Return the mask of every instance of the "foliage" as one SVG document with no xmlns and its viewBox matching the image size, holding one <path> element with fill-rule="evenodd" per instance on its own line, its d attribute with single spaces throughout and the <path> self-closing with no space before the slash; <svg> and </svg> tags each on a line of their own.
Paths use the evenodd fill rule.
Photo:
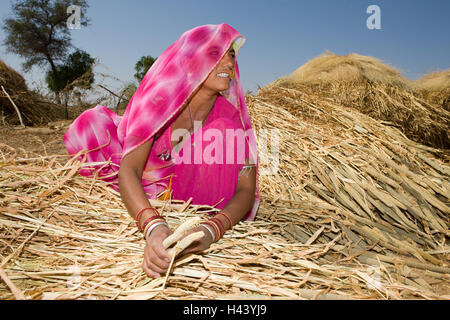
<svg viewBox="0 0 450 320">
<path fill-rule="evenodd" d="M 87 26 L 89 21 L 86 17 L 86 11 L 88 7 L 86 0 L 16 0 L 12 6 L 13 18 L 6 19 L 3 26 L 6 36 L 4 44 L 8 52 L 16 54 L 25 59 L 23 66 L 24 70 L 28 71 L 34 66 L 43 66 L 49 62 L 53 72 L 57 72 L 55 62 L 64 60 L 71 45 L 71 37 L 70 30 L 67 26 L 67 21 L 71 14 L 67 12 L 67 8 L 72 5 L 79 6 L 81 13 L 81 18 L 80 25 Z"/>
<path fill-rule="evenodd" d="M 156 60 L 158 58 L 154 58 L 151 56 L 144 56 L 136 63 L 135 68 L 136 72 L 134 76 L 138 82 L 141 82 L 148 71 Z"/>
<path fill-rule="evenodd" d="M 63 90 L 70 90 L 76 87 L 84 89 L 89 89 L 94 81 L 94 76 L 92 72 L 92 66 L 95 61 L 87 52 L 78 49 L 67 58 L 64 64 L 56 67 L 56 73 L 49 71 L 46 77 L 46 82 L 50 90 L 54 92 L 59 92 Z"/>
</svg>

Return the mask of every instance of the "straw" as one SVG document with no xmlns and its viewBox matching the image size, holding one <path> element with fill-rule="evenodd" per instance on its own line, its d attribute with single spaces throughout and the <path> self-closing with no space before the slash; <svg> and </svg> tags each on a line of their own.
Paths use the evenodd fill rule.
<svg viewBox="0 0 450 320">
<path fill-rule="evenodd" d="M 0 282 L 0 299 L 12 299 L 20 297 L 19 291 L 28 299 L 223 299 L 231 298 L 255 299 L 448 299 L 449 267 L 449 155 L 444 151 L 421 145 L 410 140 L 396 128 L 327 99 L 280 87 L 274 86 L 260 90 L 258 95 L 245 96 L 256 132 L 265 129 L 280 129 L 279 166 L 276 175 L 260 175 L 261 205 L 255 222 L 240 222 L 202 254 L 191 254 L 174 260 L 171 275 L 165 280 L 148 278 L 142 270 L 144 241 L 116 191 L 99 179 L 92 185 L 92 180 L 73 173 L 85 165 L 76 159 L 60 162 L 61 155 L 28 155 L 25 150 L 0 145 L 0 258 L 8 283 Z M 176 201 L 150 201 L 164 215 L 172 230 L 193 217 L 207 218 L 215 208 Z M 259 144 L 260 159 L 273 157 L 270 148 L 263 149 Z M 260 162 L 260 169 L 269 168 L 273 163 Z"/>
</svg>

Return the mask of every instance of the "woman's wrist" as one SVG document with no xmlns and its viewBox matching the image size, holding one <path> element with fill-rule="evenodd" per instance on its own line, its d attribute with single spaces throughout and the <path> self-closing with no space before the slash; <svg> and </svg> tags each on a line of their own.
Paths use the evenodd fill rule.
<svg viewBox="0 0 450 320">
<path fill-rule="evenodd" d="M 223 237 L 224 234 L 227 230 L 223 221 L 219 220 L 219 218 L 215 217 L 214 217 L 203 223 L 202 224 L 209 232 L 213 240 L 212 241 L 213 243 L 216 242 Z"/>
<path fill-rule="evenodd" d="M 144 235 L 144 239 L 147 241 L 151 236 L 153 234 L 159 230 L 163 229 L 161 228 L 165 228 L 169 229 L 169 228 L 168 224 L 164 221 L 160 221 L 153 224 L 153 225 L 147 228 L 146 229 Z"/>
<path fill-rule="evenodd" d="M 206 236 L 210 239 L 211 243 L 214 243 L 215 238 L 215 234 L 213 230 L 209 225 L 202 223 L 200 226 L 207 230 L 207 232 L 205 232 Z"/>
<path fill-rule="evenodd" d="M 233 226 L 233 222 L 229 215 L 225 212 L 224 211 L 220 211 L 219 213 L 215 215 L 215 218 L 219 219 L 224 225 L 226 229 L 226 230 L 230 230 Z"/>
<path fill-rule="evenodd" d="M 149 220 L 148 219 L 153 217 L 156 216 L 162 217 L 160 213 L 154 208 L 150 207 L 146 207 L 146 208 L 141 209 L 138 213 L 135 218 L 136 224 L 138 228 L 140 231 L 144 231 L 145 226 L 145 222 Z"/>
</svg>

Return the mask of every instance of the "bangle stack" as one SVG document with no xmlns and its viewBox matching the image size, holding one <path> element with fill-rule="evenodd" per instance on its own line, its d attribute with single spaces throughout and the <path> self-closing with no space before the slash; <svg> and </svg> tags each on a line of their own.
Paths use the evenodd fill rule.
<svg viewBox="0 0 450 320">
<path fill-rule="evenodd" d="M 143 231 L 144 228 L 140 226 L 139 221 L 140 217 L 144 211 L 149 210 L 153 210 L 156 215 L 161 217 L 161 214 L 154 208 L 150 207 L 146 207 L 146 208 L 141 209 L 137 214 L 135 218 L 136 224 L 139 231 Z"/>
<path fill-rule="evenodd" d="M 213 238 L 213 242 L 217 242 L 219 239 L 223 237 L 224 233 L 232 227 L 232 221 L 226 213 L 222 212 L 204 223 L 201 224 L 206 227 L 211 234 L 212 238 Z M 221 220 L 216 217 L 220 215 L 221 215 L 225 216 L 229 223 L 229 227 L 227 228 L 226 229 L 224 224 Z"/>
<path fill-rule="evenodd" d="M 222 215 L 226 218 L 229 223 L 229 226 L 227 230 L 231 229 L 233 225 L 232 221 L 230 217 L 225 212 L 221 211 L 220 213 L 215 216 L 216 217 Z"/>
<path fill-rule="evenodd" d="M 146 240 L 152 231 L 158 226 L 163 224 L 167 226 L 168 226 L 165 219 L 164 218 L 156 209 L 149 207 L 140 210 L 136 216 L 136 224 L 139 230 L 143 232 L 144 236 L 145 241 Z M 139 223 L 139 219 L 142 214 L 142 213 L 147 210 L 152 210 L 155 214 L 150 217 L 143 223 L 142 228 Z"/>
<path fill-rule="evenodd" d="M 144 233 L 144 240 L 148 240 L 147 239 L 152 231 L 158 226 L 160 225 L 164 225 L 168 227 L 167 222 L 166 224 L 165 219 L 161 218 L 163 219 L 158 219 L 153 221 L 147 225 L 145 230 Z"/>
</svg>

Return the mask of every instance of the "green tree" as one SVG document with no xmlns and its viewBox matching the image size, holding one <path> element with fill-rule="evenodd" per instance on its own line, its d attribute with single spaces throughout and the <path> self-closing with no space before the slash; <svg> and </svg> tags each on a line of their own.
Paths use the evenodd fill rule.
<svg viewBox="0 0 450 320">
<path fill-rule="evenodd" d="M 156 60 L 158 58 L 154 58 L 151 56 L 144 56 L 136 63 L 135 68 L 136 74 L 135 72 L 134 76 L 139 83 L 143 80 L 144 77 L 147 72 L 151 67 Z"/>
<path fill-rule="evenodd" d="M 51 70 L 46 74 L 46 80 L 49 90 L 56 92 L 64 92 L 65 96 L 65 114 L 67 120 L 68 114 L 67 106 L 70 93 L 74 88 L 86 89 L 90 89 L 95 79 L 92 68 L 95 61 L 87 52 L 77 49 L 77 50 L 68 56 L 64 64 L 56 66 L 56 73 Z"/>
<path fill-rule="evenodd" d="M 18 55 L 25 59 L 23 66 L 25 72 L 27 72 L 34 66 L 43 67 L 41 66 L 49 65 L 56 79 L 57 67 L 57 62 L 62 61 L 66 58 L 68 50 L 71 46 L 71 35 L 70 30 L 67 25 L 68 20 L 73 14 L 68 12 L 68 8 L 73 5 L 77 6 L 80 10 L 80 26 L 87 26 L 89 21 L 86 17 L 86 11 L 88 7 L 86 0 L 15 0 L 12 6 L 13 17 L 6 19 L 3 26 L 6 36 L 4 43 L 7 51 Z"/>
</svg>

